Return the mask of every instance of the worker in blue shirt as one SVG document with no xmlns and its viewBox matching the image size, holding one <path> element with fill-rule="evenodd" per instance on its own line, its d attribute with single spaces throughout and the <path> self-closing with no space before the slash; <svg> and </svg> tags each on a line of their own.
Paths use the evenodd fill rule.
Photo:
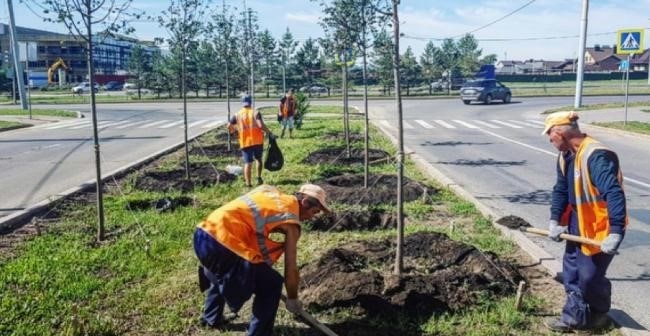
<svg viewBox="0 0 650 336">
<path fill-rule="evenodd" d="M 600 247 L 567 241 L 563 258 L 563 268 L 562 275 L 567 298 L 560 317 L 547 320 L 546 324 L 551 331 L 566 332 L 578 330 L 602 329 L 608 327 L 611 322 L 607 314 L 611 306 L 611 283 L 606 277 L 606 271 L 618 249 L 625 234 L 625 229 L 628 221 L 622 174 L 616 153 L 580 131 L 577 121 L 578 117 L 577 112 L 555 112 L 546 118 L 543 134 L 548 135 L 551 143 L 560 151 L 557 162 L 557 179 L 552 192 L 551 213 L 549 224 L 549 238 L 555 241 L 560 241 L 560 234 L 565 233 L 593 239 L 602 242 Z"/>
</svg>

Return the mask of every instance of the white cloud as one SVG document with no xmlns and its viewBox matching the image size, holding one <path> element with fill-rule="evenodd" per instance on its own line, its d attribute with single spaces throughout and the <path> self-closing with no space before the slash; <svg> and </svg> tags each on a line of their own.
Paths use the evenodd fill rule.
<svg viewBox="0 0 650 336">
<path fill-rule="evenodd" d="M 297 12 L 295 13 L 289 12 L 285 14 L 285 19 L 289 21 L 292 21 L 312 24 L 317 23 L 318 23 L 320 16 L 320 15 L 316 13 Z"/>
</svg>

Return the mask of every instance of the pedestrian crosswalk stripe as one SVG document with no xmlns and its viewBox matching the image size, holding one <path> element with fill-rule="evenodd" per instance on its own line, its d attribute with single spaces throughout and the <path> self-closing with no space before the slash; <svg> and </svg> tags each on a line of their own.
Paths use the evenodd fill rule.
<svg viewBox="0 0 650 336">
<path fill-rule="evenodd" d="M 442 120 L 434 120 L 434 122 L 446 128 L 451 129 L 455 129 L 456 127 Z"/>
<path fill-rule="evenodd" d="M 413 120 L 417 123 L 423 127 L 427 129 L 431 129 L 435 128 L 434 126 L 430 124 L 423 120 Z"/>
<path fill-rule="evenodd" d="M 114 127 L 117 129 L 122 129 L 130 127 L 147 122 L 149 122 L 152 120 L 149 119 L 145 120 L 135 121 L 128 124 L 117 126 L 119 127 Z"/>
<path fill-rule="evenodd" d="M 541 126 L 539 125 L 530 123 L 525 121 L 509 120 L 507 121 L 511 122 L 516 123 L 516 124 L 525 126 L 530 127 L 537 128 L 541 128 Z"/>
<path fill-rule="evenodd" d="M 407 122 L 405 121 L 403 121 L 403 128 L 406 129 L 414 129 L 414 126 L 413 126 Z"/>
<path fill-rule="evenodd" d="M 475 129 L 480 128 L 476 126 L 460 120 L 452 120 L 455 122 L 464 126 L 468 128 Z"/>
<path fill-rule="evenodd" d="M 515 125 L 513 124 L 498 120 L 489 120 L 492 122 L 503 125 L 508 127 L 515 128 L 524 128 L 521 126 Z"/>
<path fill-rule="evenodd" d="M 75 121 L 71 123 L 64 123 L 51 126 L 47 127 L 44 128 L 48 130 L 54 129 L 58 129 L 72 126 L 77 125 L 88 123 L 91 121 L 89 120 L 83 120 L 79 121 Z"/>
<path fill-rule="evenodd" d="M 488 127 L 494 129 L 498 129 L 502 127 L 495 125 L 479 120 L 471 120 L 475 123 Z"/>
<path fill-rule="evenodd" d="M 72 129 L 79 129 L 93 126 L 92 122 L 90 123 L 72 127 L 69 128 Z M 98 121 L 97 123 L 97 127 L 101 127 L 106 124 L 113 122 L 111 121 Z"/>
<path fill-rule="evenodd" d="M 225 121 L 219 120 L 218 121 L 214 121 L 203 126 L 200 128 L 210 128 L 215 127 L 217 126 L 225 123 Z"/>
<path fill-rule="evenodd" d="M 137 128 L 143 129 L 141 128 L 146 128 L 162 124 L 167 123 L 171 120 L 159 120 L 161 121 L 157 121 L 143 125 L 142 125 Z"/>
<path fill-rule="evenodd" d="M 199 120 L 194 122 L 193 122 L 188 125 L 188 129 L 189 128 L 199 125 L 203 123 L 208 122 L 208 120 Z"/>
<path fill-rule="evenodd" d="M 103 128 L 111 127 L 112 129 L 114 126 L 118 126 L 127 123 L 131 122 L 128 120 L 123 120 L 121 121 L 117 121 L 105 124 L 102 125 Z"/>
<path fill-rule="evenodd" d="M 544 126 L 545 123 L 543 121 L 537 120 L 527 119 L 526 121 L 537 124 Z"/>
<path fill-rule="evenodd" d="M 158 128 L 163 129 L 169 128 L 182 124 L 184 124 L 184 120 L 179 120 L 181 121 L 177 121 L 169 123 L 164 125 L 158 126 Z"/>
</svg>

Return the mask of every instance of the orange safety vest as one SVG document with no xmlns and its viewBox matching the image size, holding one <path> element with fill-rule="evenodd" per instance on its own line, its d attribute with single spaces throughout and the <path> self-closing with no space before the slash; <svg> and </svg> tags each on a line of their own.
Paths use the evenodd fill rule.
<svg viewBox="0 0 650 336">
<path fill-rule="evenodd" d="M 284 102 L 281 102 L 281 109 L 283 117 L 285 118 L 293 116 L 295 114 L 296 106 L 296 101 L 295 97 L 292 96 L 291 98 L 285 96 Z"/>
<path fill-rule="evenodd" d="M 611 150 L 601 144 L 592 138 L 587 136 L 582 142 L 576 154 L 574 166 L 574 190 L 576 198 L 576 206 L 579 232 L 581 236 L 599 241 L 603 241 L 609 233 L 609 219 L 607 205 L 592 182 L 589 173 L 588 164 L 588 160 L 595 150 Z M 590 256 L 598 253 L 601 251 L 599 247 L 587 244 L 582 244 L 581 249 L 585 255 Z M 570 218 L 571 204 L 568 204 L 561 221 L 561 225 L 567 225 Z M 562 152 L 558 157 L 558 162 L 563 175 L 566 176 L 566 164 Z M 623 185 L 623 176 L 619 166 L 617 177 L 622 188 Z M 625 225 L 627 226 L 628 222 L 628 218 L 626 214 Z"/>
<path fill-rule="evenodd" d="M 228 203 L 211 213 L 205 221 L 201 222 L 198 226 L 227 248 L 246 260 L 255 263 L 265 262 L 269 265 L 273 265 L 284 252 L 284 243 L 271 240 L 269 236 L 278 226 L 286 224 L 299 225 L 299 205 L 295 196 L 281 193 L 277 188 L 263 184 L 235 200 Z"/>
<path fill-rule="evenodd" d="M 264 142 L 264 134 L 261 128 L 257 124 L 255 118 L 255 112 L 252 108 L 248 108 L 244 107 L 237 114 L 238 139 L 239 139 L 240 148 L 245 148 L 256 145 L 262 145 Z"/>
</svg>

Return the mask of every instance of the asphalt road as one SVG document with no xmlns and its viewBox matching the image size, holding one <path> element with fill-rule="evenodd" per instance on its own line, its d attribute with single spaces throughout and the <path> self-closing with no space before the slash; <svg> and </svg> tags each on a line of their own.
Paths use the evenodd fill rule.
<svg viewBox="0 0 650 336">
<path fill-rule="evenodd" d="M 555 177 L 555 150 L 545 137 L 540 135 L 544 117 L 539 113 L 548 108 L 573 104 L 573 97 L 517 98 L 510 104 L 479 105 L 463 105 L 459 99 L 439 100 L 404 100 L 405 143 L 430 163 L 472 194 L 499 215 L 516 215 L 541 228 L 545 228 L 548 220 L 550 193 Z M 5 216 L 94 178 L 94 153 L 88 105 L 65 107 L 82 111 L 86 118 L 0 133 L 0 168 L 1 172 L 0 216 Z M 644 309 L 650 298 L 650 265 L 647 260 L 650 250 L 650 171 L 647 167 L 650 137 L 628 136 L 585 127 L 588 132 L 614 149 L 619 155 L 626 178 L 625 187 L 631 222 L 620 253 L 610 268 L 609 275 L 613 282 L 615 304 L 643 326 L 650 327 L 650 317 Z M 145 103 L 141 104 L 98 104 L 103 173 L 107 173 L 183 140 L 182 103 Z M 226 120 L 225 103 L 192 103 L 188 105 L 190 136 L 218 126 Z M 390 100 L 375 100 L 370 102 L 370 116 L 379 126 L 395 133 L 397 122 L 394 102 Z M 593 120 L 623 120 L 623 109 L 582 113 L 583 124 Z M 563 245 L 543 239 L 534 240 L 557 258 L 561 257 Z M 585 97 L 584 103 L 622 101 L 622 97 Z M 629 120 L 650 120 L 650 114 L 630 111 Z M 650 97 L 633 96 L 629 101 L 650 100 Z M 331 101 L 315 102 L 311 104 L 336 104 Z M 351 101 L 354 106 L 362 107 L 362 101 Z M 240 104 L 233 102 L 232 109 L 237 110 Z M 259 106 L 275 104 L 271 102 L 260 102 Z"/>
<path fill-rule="evenodd" d="M 537 227 L 546 229 L 549 216 L 550 191 L 555 181 L 555 163 L 557 152 L 545 136 L 540 135 L 544 118 L 540 113 L 551 106 L 573 105 L 573 98 L 536 98 L 520 99 L 511 104 L 477 105 L 464 106 L 460 100 L 426 101 L 409 100 L 404 102 L 404 143 L 428 162 L 501 216 L 517 215 Z M 650 300 L 650 206 L 650 173 L 648 156 L 650 145 L 650 137 L 628 136 L 585 126 L 589 121 L 612 120 L 624 120 L 623 108 L 615 110 L 595 111 L 580 114 L 584 130 L 618 152 L 625 177 L 625 187 L 630 224 L 623 244 L 608 273 L 613 285 L 614 299 L 616 306 L 646 328 L 650 327 L 650 316 L 647 312 L 647 304 Z M 373 103 L 371 111 L 372 118 L 382 127 L 395 135 L 397 131 L 396 110 L 393 101 L 379 104 Z M 564 244 L 555 243 L 543 238 L 533 238 L 535 242 L 561 261 Z M 650 113 L 636 111 L 628 112 L 628 120 L 643 120 L 650 123 Z M 587 97 L 585 103 L 616 101 L 618 97 Z M 634 97 L 643 101 L 649 97 Z"/>
</svg>

